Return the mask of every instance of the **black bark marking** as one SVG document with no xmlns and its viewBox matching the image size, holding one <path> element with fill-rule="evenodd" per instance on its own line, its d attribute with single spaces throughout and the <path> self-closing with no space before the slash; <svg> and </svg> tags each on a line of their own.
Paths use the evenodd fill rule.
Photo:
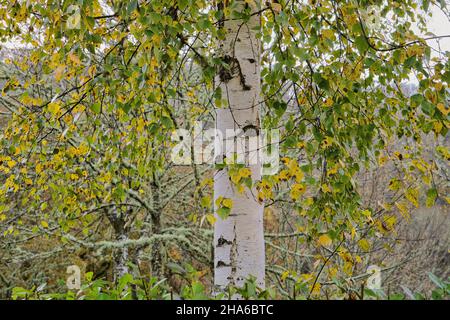
<svg viewBox="0 0 450 320">
<path fill-rule="evenodd" d="M 218 240 L 218 245 L 216 246 L 221 247 L 225 245 L 231 245 L 232 243 L 232 241 L 226 240 L 222 235 Z"/>
<path fill-rule="evenodd" d="M 252 124 L 247 124 L 249 125 L 245 125 L 242 129 L 244 132 L 245 133 L 249 130 L 254 130 L 256 132 L 256 136 L 259 136 L 259 128 L 256 126 Z"/>
<path fill-rule="evenodd" d="M 217 268 L 224 267 L 230 267 L 231 265 L 232 264 L 228 264 L 221 260 L 220 259 L 217 263 L 217 267 L 216 265 Z"/>
<path fill-rule="evenodd" d="M 243 91 L 247 91 L 251 90 L 251 86 L 247 84 L 238 59 L 234 57 L 228 56 L 230 55 L 225 55 L 222 59 L 225 64 L 229 66 L 227 67 L 225 66 L 221 66 L 219 72 L 219 77 L 222 82 L 226 83 L 230 81 L 232 79 L 237 76 L 239 76 L 240 81 Z"/>
</svg>

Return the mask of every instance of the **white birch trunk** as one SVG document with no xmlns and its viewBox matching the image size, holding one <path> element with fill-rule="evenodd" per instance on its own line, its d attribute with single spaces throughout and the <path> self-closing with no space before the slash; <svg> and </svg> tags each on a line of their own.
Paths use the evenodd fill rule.
<svg viewBox="0 0 450 320">
<path fill-rule="evenodd" d="M 232 199 L 233 205 L 229 216 L 223 221 L 217 214 L 214 229 L 214 283 L 219 290 L 224 288 L 228 285 L 242 286 L 247 278 L 251 275 L 256 277 L 258 286 L 265 288 L 265 249 L 263 231 L 263 205 L 257 201 L 255 190 L 248 190 L 243 194 L 239 194 L 230 179 L 227 171 L 223 169 L 217 171 L 214 177 L 214 200 L 221 196 Z M 261 87 L 260 82 L 260 42 L 256 36 L 258 28 L 261 22 L 259 14 L 255 14 L 248 23 L 244 24 L 239 20 L 229 20 L 223 23 L 226 33 L 226 39 L 221 45 L 223 59 L 231 66 L 231 70 L 221 70 L 216 80 L 217 85 L 221 87 L 223 100 L 229 105 L 216 109 L 216 127 L 223 135 L 227 148 L 223 148 L 222 157 L 226 153 L 225 149 L 230 148 L 230 143 L 234 143 L 233 138 L 226 140 L 226 130 L 244 130 L 246 136 L 254 136 L 260 134 L 259 108 Z M 261 178 L 261 161 L 258 156 L 257 163 L 249 166 L 254 181 Z M 244 0 L 238 2 L 241 9 L 246 5 Z M 259 5 L 252 8 L 252 12 L 257 12 Z"/>
</svg>

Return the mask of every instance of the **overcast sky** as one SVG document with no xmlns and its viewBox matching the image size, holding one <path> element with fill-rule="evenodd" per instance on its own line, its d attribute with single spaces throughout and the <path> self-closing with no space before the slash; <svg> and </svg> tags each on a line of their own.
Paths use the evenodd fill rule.
<svg viewBox="0 0 450 320">
<path fill-rule="evenodd" d="M 450 35 L 450 23 L 444 13 L 437 7 L 433 5 L 433 16 L 428 19 L 428 27 L 429 31 L 439 36 L 446 35 Z M 441 50 L 450 51 L 450 38 L 444 38 L 439 41 Z M 429 45 L 436 49 L 437 49 L 437 41 L 429 41 Z"/>
</svg>

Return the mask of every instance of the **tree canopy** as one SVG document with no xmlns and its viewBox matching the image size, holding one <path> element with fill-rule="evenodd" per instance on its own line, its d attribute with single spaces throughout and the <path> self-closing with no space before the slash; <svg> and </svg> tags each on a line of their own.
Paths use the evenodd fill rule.
<svg viewBox="0 0 450 320">
<path fill-rule="evenodd" d="M 39 0 L 31 1 L 3 1 L 0 5 L 0 39 L 15 50 L 2 49 L 0 172 L 0 225 L 2 250 L 10 263 L 89 251 L 112 255 L 115 264 L 147 261 L 152 276 L 181 272 L 185 260 L 205 274 L 211 270 L 211 227 L 214 223 L 213 166 L 195 163 L 183 167 L 170 162 L 175 129 L 192 130 L 198 121 L 213 126 L 217 108 L 228 108 L 227 97 L 215 81 L 220 71 L 234 67 L 221 53 L 220 44 L 225 38 L 224 21 L 236 20 L 245 25 L 255 15 L 261 16 L 261 27 L 256 33 L 262 44 L 261 67 L 261 128 L 280 130 L 280 171 L 253 182 L 245 168 L 226 163 L 231 180 L 239 189 L 256 188 L 258 201 L 265 206 L 266 224 L 283 211 L 284 227 L 265 232 L 268 255 L 283 252 L 266 271 L 276 279 L 298 283 L 305 297 L 319 297 L 327 283 L 342 287 L 344 281 L 363 273 L 370 255 L 379 250 L 392 250 L 393 243 L 378 244 L 379 239 L 393 237 L 400 219 L 408 221 L 414 208 L 434 205 L 438 199 L 448 203 L 448 147 L 450 66 L 449 53 L 432 46 L 430 40 L 449 41 L 450 35 L 428 34 L 426 22 L 433 6 L 448 14 L 445 1 L 293 0 L 265 1 L 246 0 L 242 11 L 240 1 L 168 0 Z M 368 187 L 374 183 L 361 178 L 363 172 L 388 172 L 375 191 L 377 197 L 368 198 Z M 311 266 L 305 270 L 294 261 L 310 254 Z M 43 239 L 41 250 L 27 245 L 35 238 Z M 233 203 L 221 203 L 222 207 L 231 208 Z"/>
</svg>

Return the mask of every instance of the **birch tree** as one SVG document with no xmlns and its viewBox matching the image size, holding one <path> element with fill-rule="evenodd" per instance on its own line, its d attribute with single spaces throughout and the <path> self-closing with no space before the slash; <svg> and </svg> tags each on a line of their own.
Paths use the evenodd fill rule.
<svg viewBox="0 0 450 320">
<path fill-rule="evenodd" d="M 0 55 L 2 64 L 0 79 L 0 249 L 0 281 L 10 288 L 18 272 L 24 275 L 23 285 L 35 285 L 74 263 L 82 263 L 84 252 L 106 261 L 107 272 L 115 280 L 130 273 L 147 278 L 167 279 L 179 294 L 181 282 L 224 290 L 228 286 L 240 286 L 253 274 L 259 287 L 277 288 L 277 297 L 296 298 L 347 297 L 357 291 L 370 257 L 386 248 L 379 240 L 388 237 L 395 243 L 397 224 L 410 221 L 415 209 L 441 202 L 448 206 L 448 191 L 436 181 L 438 167 L 445 168 L 450 156 L 448 147 L 450 62 L 448 53 L 432 42 L 449 40 L 450 34 L 426 35 L 426 21 L 434 8 L 448 14 L 445 1 L 373 0 L 244 1 L 168 0 L 36 0 L 32 1 L 3 1 L 0 5 L 0 38 L 2 45 L 21 46 L 23 54 Z M 197 121 L 214 122 L 226 145 L 214 167 L 195 162 L 185 166 L 171 163 L 172 137 L 180 128 L 189 131 Z M 280 170 L 275 175 L 261 175 L 261 158 L 250 164 L 251 148 L 241 141 L 260 137 L 263 129 L 280 129 Z M 384 166 L 393 168 L 388 180 L 371 191 L 381 197 L 369 202 L 361 190 L 368 184 L 358 176 L 365 170 L 376 172 Z M 401 88 L 413 79 L 417 88 L 411 95 Z M 440 161 L 424 156 L 425 145 L 434 150 Z M 422 142 L 426 135 L 437 144 Z M 263 233 L 263 214 L 268 228 Z M 234 132 L 239 148 L 234 149 Z M 234 157 L 248 159 L 241 164 Z"/>
<path fill-rule="evenodd" d="M 261 26 L 260 8 L 259 1 L 237 1 L 235 11 L 240 12 L 246 9 L 250 11 L 248 22 L 241 19 L 226 19 L 222 27 L 226 36 L 220 47 L 220 53 L 224 65 L 220 70 L 216 82 L 220 87 L 225 104 L 220 108 L 216 108 L 216 129 L 223 135 L 223 152 L 219 160 L 229 163 L 233 163 L 233 156 L 240 152 L 237 156 L 245 160 L 248 167 L 240 170 L 248 173 L 253 181 L 261 180 L 262 164 L 258 156 L 250 160 L 252 149 L 258 146 L 246 143 L 245 138 L 258 138 L 261 132 L 260 121 L 261 87 L 260 71 L 261 63 L 261 45 L 257 34 Z M 214 264 L 215 285 L 222 287 L 229 285 L 241 286 L 252 275 L 256 277 L 257 283 L 260 287 L 264 287 L 265 271 L 265 253 L 263 231 L 263 204 L 257 199 L 255 187 L 238 192 L 237 187 L 230 178 L 228 170 L 224 167 L 215 173 L 214 180 L 214 193 L 216 217 L 214 228 L 214 247 L 215 251 Z"/>
</svg>

